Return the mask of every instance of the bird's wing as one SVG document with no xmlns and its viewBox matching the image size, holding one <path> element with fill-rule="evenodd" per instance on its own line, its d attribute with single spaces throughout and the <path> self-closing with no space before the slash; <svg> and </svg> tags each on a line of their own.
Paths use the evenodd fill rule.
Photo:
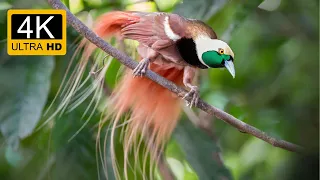
<svg viewBox="0 0 320 180">
<path fill-rule="evenodd" d="M 178 15 L 174 14 L 162 13 L 134 13 L 141 18 L 138 22 L 128 25 L 121 30 L 121 34 L 126 38 L 136 40 L 142 44 L 156 50 L 159 49 L 165 48 L 174 44 L 174 42 L 187 35 L 185 31 L 186 20 L 182 17 Z"/>
</svg>

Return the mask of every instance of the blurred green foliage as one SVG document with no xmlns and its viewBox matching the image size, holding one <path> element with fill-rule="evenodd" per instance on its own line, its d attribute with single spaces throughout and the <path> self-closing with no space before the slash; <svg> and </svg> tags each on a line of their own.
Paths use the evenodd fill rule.
<svg viewBox="0 0 320 180">
<path fill-rule="evenodd" d="M 167 160 L 177 179 L 195 180 L 228 179 L 254 180 L 285 179 L 318 179 L 319 159 L 318 155 L 319 135 L 319 0 L 267 0 L 263 1 L 219 0 L 157 0 L 148 2 L 128 0 L 62 0 L 83 22 L 88 22 L 88 17 L 96 17 L 102 13 L 117 9 L 126 10 L 157 11 L 174 12 L 192 18 L 200 19 L 207 22 L 218 34 L 221 39 L 229 42 L 235 54 L 236 78 L 232 79 L 226 71 L 218 69 L 202 70 L 200 79 L 201 97 L 207 102 L 230 113 L 241 120 L 258 128 L 273 136 L 306 146 L 310 153 L 306 155 L 299 155 L 274 147 L 252 136 L 241 133 L 236 129 L 218 120 L 213 119 L 214 140 L 201 130 L 193 126 L 186 116 L 182 116 L 181 122 L 176 129 L 172 139 L 166 149 Z M 6 28 L 0 28 L 0 144 L 0 179 L 6 180 L 13 179 L 93 179 L 104 178 L 101 165 L 97 163 L 96 146 L 97 124 L 100 118 L 100 112 L 96 111 L 90 121 L 86 121 L 89 115 L 82 118 L 83 113 L 89 105 L 91 96 L 73 111 L 55 118 L 40 129 L 36 127 L 42 125 L 47 118 L 42 116 L 57 93 L 75 47 L 74 42 L 78 35 L 73 29 L 68 27 L 68 52 L 67 56 L 43 57 L 9 57 L 6 53 Z M 0 26 L 6 27 L 6 10 L 10 8 L 50 8 L 45 0 L 5 0 L 0 3 Z M 106 75 L 106 84 L 112 88 L 117 80 L 117 74 L 120 64 L 114 60 Z M 215 155 L 222 155 L 222 163 Z M 55 103 L 49 113 L 58 107 Z M 118 150 L 121 151 L 121 144 L 117 144 Z"/>
</svg>

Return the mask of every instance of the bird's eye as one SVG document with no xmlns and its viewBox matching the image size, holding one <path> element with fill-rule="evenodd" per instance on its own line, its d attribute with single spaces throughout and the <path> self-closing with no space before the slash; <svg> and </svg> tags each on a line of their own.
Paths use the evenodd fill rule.
<svg viewBox="0 0 320 180">
<path fill-rule="evenodd" d="M 219 54 L 224 54 L 224 50 L 223 49 L 219 49 Z"/>
</svg>

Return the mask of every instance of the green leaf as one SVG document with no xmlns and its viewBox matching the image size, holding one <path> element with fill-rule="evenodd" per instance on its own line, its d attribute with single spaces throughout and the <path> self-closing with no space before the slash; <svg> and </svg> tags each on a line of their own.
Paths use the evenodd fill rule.
<svg viewBox="0 0 320 180">
<path fill-rule="evenodd" d="M 53 57 L 49 56 L 39 56 L 37 57 L 8 57 L 1 59 L 3 60 L 0 66 L 0 95 L 1 99 L 0 106 L 0 131 L 4 136 L 9 144 L 17 147 L 20 139 L 22 139 L 30 135 L 34 129 L 41 116 L 41 113 L 46 102 L 49 91 L 51 74 L 53 70 L 54 64 Z"/>
<path fill-rule="evenodd" d="M 168 1 L 160 0 L 154 0 L 156 4 L 161 11 L 166 11 L 171 9 L 175 7 L 176 4 L 181 3 L 182 0 L 166 0 Z"/>
<path fill-rule="evenodd" d="M 237 28 L 243 21 L 257 9 L 262 0 L 253 0 L 249 1 L 246 1 L 245 3 L 238 1 L 232 1 L 227 4 L 219 11 L 212 16 L 207 19 L 207 23 L 211 25 L 221 38 L 227 40 L 225 39 L 230 39 L 230 37 L 224 37 L 226 36 L 230 36 L 231 32 Z"/>
<path fill-rule="evenodd" d="M 75 179 L 79 180 L 83 179 L 98 179 L 98 176 L 104 178 L 103 172 L 101 168 L 101 163 L 97 166 L 100 161 L 96 157 L 96 140 L 94 128 L 95 124 L 100 117 L 98 113 L 96 113 L 88 120 L 88 116 L 82 119 L 81 118 L 83 114 L 87 107 L 86 105 L 87 101 L 86 100 L 84 104 L 79 105 L 79 107 L 67 114 L 65 114 L 55 120 L 54 126 L 52 130 L 52 142 L 51 146 L 55 157 L 55 165 L 51 167 L 48 171 L 52 173 L 52 179 Z M 84 127 L 82 127 L 87 120 L 88 122 Z M 80 129 L 81 127 L 81 131 L 77 131 Z M 74 137 L 71 139 L 69 138 Z"/>
<path fill-rule="evenodd" d="M 19 165 L 23 158 L 22 154 L 18 150 L 14 150 L 12 147 L 8 146 L 7 147 L 5 150 L 5 156 L 7 161 L 11 166 L 16 167 Z"/>
<path fill-rule="evenodd" d="M 230 36 L 229 34 L 241 23 L 253 12 L 253 10 L 257 9 L 259 5 L 264 0 L 253 0 L 244 2 L 236 1 L 238 0 L 233 1 L 225 0 L 200 0 L 196 1 L 192 0 L 186 0 L 181 4 L 177 5 L 176 10 L 175 8 L 175 13 L 179 14 L 188 18 L 192 18 L 202 20 L 208 23 L 212 28 L 213 26 L 220 39 L 222 35 L 226 36 Z M 229 39 L 229 37 L 222 37 L 222 39 Z M 225 32 L 228 35 L 224 35 Z"/>
<path fill-rule="evenodd" d="M 176 6 L 176 8 L 174 12 L 185 17 L 190 18 L 205 20 L 209 18 L 213 15 L 217 13 L 220 9 L 224 7 L 224 5 L 229 1 L 227 0 L 196 0 L 198 1 L 192 0 L 184 0 L 183 3 L 180 4 Z"/>
<path fill-rule="evenodd" d="M 227 179 L 232 179 L 231 175 L 228 169 L 221 164 L 217 158 L 215 158 L 218 153 L 220 153 L 220 150 L 216 143 L 209 136 L 199 129 L 195 127 L 190 121 L 186 120 L 182 120 L 178 125 L 174 133 L 174 137 L 179 144 L 180 144 L 181 148 L 184 152 L 187 160 L 191 166 L 197 173 L 199 179 L 204 180 Z"/>
<path fill-rule="evenodd" d="M 12 7 L 12 5 L 7 2 L 0 2 L 0 12 L 2 10 L 6 10 Z"/>
</svg>

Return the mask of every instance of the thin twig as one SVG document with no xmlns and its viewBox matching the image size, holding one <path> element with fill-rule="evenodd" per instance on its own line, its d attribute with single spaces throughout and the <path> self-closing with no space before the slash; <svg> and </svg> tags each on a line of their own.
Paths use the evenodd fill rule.
<svg viewBox="0 0 320 180">
<path fill-rule="evenodd" d="M 231 115 L 213 106 L 212 106 L 200 99 L 196 107 L 206 112 L 211 115 L 213 115 L 222 120 L 241 131 L 252 135 L 274 146 L 294 152 L 303 152 L 304 148 L 298 145 L 279 139 L 270 136 L 264 132 L 250 125 L 245 123 Z M 66 10 L 67 14 L 67 22 L 77 31 L 87 39 L 101 49 L 112 56 L 117 59 L 123 64 L 129 68 L 133 69 L 137 66 L 138 62 L 131 59 L 130 57 L 116 49 L 99 37 L 86 26 L 67 9 L 60 0 L 48 0 L 49 4 L 56 9 L 62 9 Z M 187 92 L 186 90 L 178 86 L 172 82 L 157 74 L 148 69 L 145 76 L 162 86 L 175 93 L 179 96 L 184 96 Z M 186 99 L 189 101 L 192 99 L 188 98 Z"/>
<path fill-rule="evenodd" d="M 149 149 L 153 152 L 155 157 L 159 156 L 159 159 L 157 163 L 158 168 L 161 175 L 163 179 L 168 180 L 175 180 L 175 177 L 166 159 L 164 150 L 161 147 L 160 149 L 155 147 L 155 145 L 151 142 L 152 143 L 147 143 Z M 147 133 L 147 136 L 144 138 L 147 138 L 147 142 L 150 142 L 150 140 L 153 141 L 148 137 L 151 137 L 151 135 L 148 131 Z"/>
<path fill-rule="evenodd" d="M 161 152 L 158 164 L 159 171 L 162 176 L 163 179 L 168 180 L 175 180 L 175 177 L 169 166 L 163 153 L 164 152 Z"/>
<path fill-rule="evenodd" d="M 166 159 L 165 154 L 164 148 L 157 148 L 154 143 L 153 144 L 154 139 L 149 137 L 152 137 L 151 132 L 150 130 L 147 130 L 144 138 L 146 138 L 147 143 L 146 143 L 151 152 L 155 154 L 151 154 L 151 156 L 159 158 L 159 159 L 157 162 L 157 167 L 158 165 L 159 172 L 163 179 L 168 180 L 175 180 L 175 177 Z"/>
</svg>

